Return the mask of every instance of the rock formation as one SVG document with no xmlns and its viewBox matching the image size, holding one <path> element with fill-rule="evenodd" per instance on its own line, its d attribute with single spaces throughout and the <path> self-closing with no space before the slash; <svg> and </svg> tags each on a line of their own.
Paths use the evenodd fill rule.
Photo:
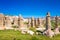
<svg viewBox="0 0 60 40">
<path fill-rule="evenodd" d="M 46 30 L 42 33 L 45 34 L 47 36 L 51 37 L 55 34 L 54 33 L 51 29 L 51 24 L 50 13 L 48 11 L 46 18 Z"/>
<path fill-rule="evenodd" d="M 56 16 L 55 19 L 55 31 L 54 29 L 55 34 L 60 34 L 59 29 L 58 25 L 59 26 L 58 24 L 58 19 L 59 21 L 58 16 Z"/>
<path fill-rule="evenodd" d="M 33 16 L 31 19 L 31 27 L 35 27 L 34 18 Z"/>
</svg>

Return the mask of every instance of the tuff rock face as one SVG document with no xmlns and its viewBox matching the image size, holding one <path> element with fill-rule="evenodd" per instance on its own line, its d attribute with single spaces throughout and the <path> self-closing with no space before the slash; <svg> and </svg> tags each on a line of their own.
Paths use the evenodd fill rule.
<svg viewBox="0 0 60 40">
<path fill-rule="evenodd" d="M 0 14 L 0 30 L 4 30 L 4 29 L 14 29 L 14 28 L 12 28 L 12 24 L 11 23 L 12 23 L 12 21 L 13 21 L 13 23 L 15 26 L 18 26 L 18 30 L 20 30 L 24 35 L 28 31 L 29 34 L 33 35 L 34 33 L 34 32 L 29 30 L 30 27 L 35 27 L 36 29 L 35 30 L 39 30 L 39 31 L 42 31 L 44 35 L 45 34 L 45 35 L 50 37 L 54 36 L 55 34 L 60 34 L 59 30 L 60 30 L 59 28 L 58 21 L 59 20 L 57 16 L 55 17 L 55 29 L 54 29 L 54 32 L 51 29 L 52 26 L 51 25 L 50 13 L 49 12 L 47 13 L 46 20 L 44 19 L 44 23 L 46 21 L 46 24 L 45 25 L 46 25 L 46 28 L 44 27 L 43 20 L 40 18 L 37 19 L 37 18 L 35 19 L 33 16 L 32 18 L 28 18 L 28 20 L 27 21 L 24 21 L 25 19 L 20 15 L 18 17 L 15 16 L 14 18 L 12 16 L 5 16 L 6 15 Z M 24 22 L 28 22 L 25 25 Z M 11 21 L 11 20 L 13 20 Z M 12 19 L 13 18 L 13 19 Z M 26 26 L 27 25 L 27 26 Z M 37 27 L 37 28 L 36 27 Z M 29 31 L 28 30 L 29 30 Z"/>
<path fill-rule="evenodd" d="M 0 30 L 4 30 L 5 29 L 5 25 L 4 16 L 3 14 L 0 14 Z"/>
</svg>

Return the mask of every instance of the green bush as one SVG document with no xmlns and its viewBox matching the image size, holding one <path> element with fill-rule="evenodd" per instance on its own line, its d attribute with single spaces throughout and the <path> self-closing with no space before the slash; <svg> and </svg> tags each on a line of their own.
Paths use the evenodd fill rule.
<svg viewBox="0 0 60 40">
<path fill-rule="evenodd" d="M 36 30 L 36 28 L 34 27 L 30 27 L 30 31 L 31 30 L 35 32 Z"/>
<path fill-rule="evenodd" d="M 11 26 L 14 28 L 18 28 L 20 27 L 13 25 L 15 26 Z"/>
</svg>

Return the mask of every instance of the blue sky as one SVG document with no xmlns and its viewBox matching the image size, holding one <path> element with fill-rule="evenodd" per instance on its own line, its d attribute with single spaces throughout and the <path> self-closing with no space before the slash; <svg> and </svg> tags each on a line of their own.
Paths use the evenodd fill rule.
<svg viewBox="0 0 60 40">
<path fill-rule="evenodd" d="M 38 17 L 42 17 L 47 15 L 45 14 L 49 11 L 51 14 L 51 16 L 55 16 L 57 14 L 59 17 L 60 15 L 60 0 L 0 0 L 0 13 L 2 13 L 6 15 L 19 15 L 20 14 L 24 17 L 32 17 L 30 16 Z"/>
</svg>

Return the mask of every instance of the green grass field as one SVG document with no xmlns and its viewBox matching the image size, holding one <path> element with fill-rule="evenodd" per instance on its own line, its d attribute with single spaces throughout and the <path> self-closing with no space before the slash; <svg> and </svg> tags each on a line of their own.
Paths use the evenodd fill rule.
<svg viewBox="0 0 60 40">
<path fill-rule="evenodd" d="M 60 35 L 57 35 L 51 38 L 47 37 L 43 35 L 36 35 L 30 36 L 32 35 L 26 34 L 24 35 L 20 33 L 20 31 L 8 30 L 0 30 L 0 40 L 60 40 Z"/>
</svg>

